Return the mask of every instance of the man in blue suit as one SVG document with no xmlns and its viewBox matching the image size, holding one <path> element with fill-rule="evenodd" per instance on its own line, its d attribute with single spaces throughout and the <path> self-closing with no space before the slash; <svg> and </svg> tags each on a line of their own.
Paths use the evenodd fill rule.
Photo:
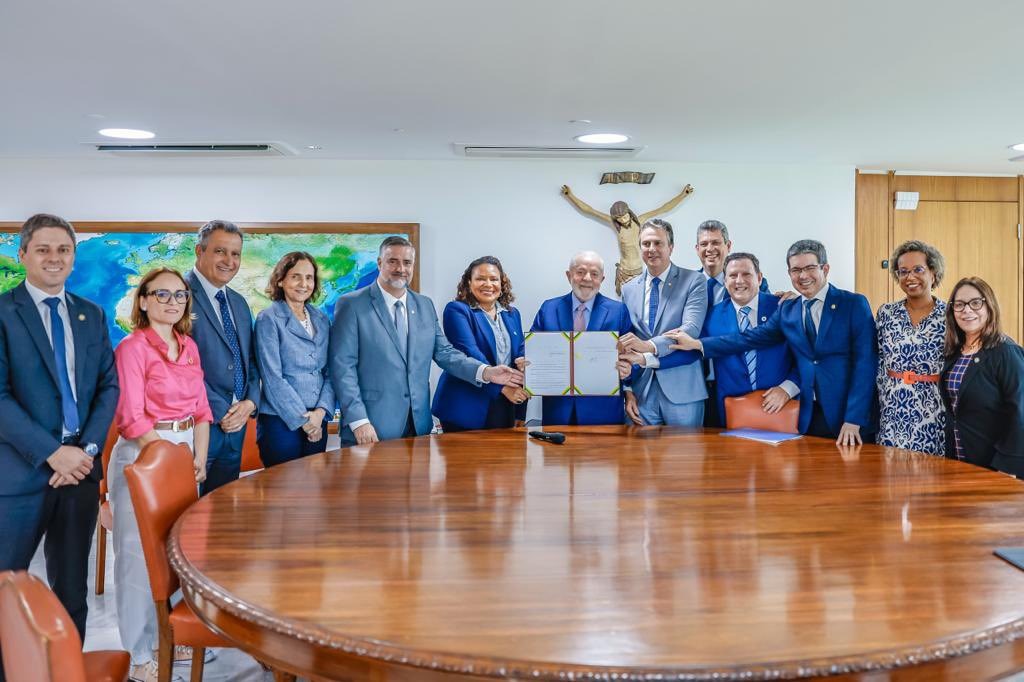
<svg viewBox="0 0 1024 682">
<path fill-rule="evenodd" d="M 633 331 L 620 339 L 620 350 L 634 355 L 634 363 L 642 368 L 632 373 L 631 388 L 626 395 L 626 413 L 636 424 L 698 426 L 702 424 L 706 391 L 702 369 L 694 354 L 676 354 L 670 347 L 672 340 L 663 334 L 678 327 L 698 336 L 707 311 L 707 296 L 704 278 L 700 273 L 678 267 L 669 260 L 675 243 L 671 224 L 661 219 L 652 219 L 645 223 L 640 234 L 641 254 L 645 264 L 643 273 L 623 286 L 622 297 L 631 317 Z"/>
<path fill-rule="evenodd" d="M 763 390 L 762 407 L 767 413 L 777 413 L 792 398 L 799 395 L 798 379 L 793 358 L 785 342 L 768 347 L 719 357 L 715 361 L 715 394 L 708 399 L 715 402 L 717 421 L 710 426 L 725 426 L 724 397 L 743 395 L 757 389 Z M 763 280 L 756 255 L 736 251 L 725 256 L 725 288 L 728 295 L 710 310 L 703 328 L 702 337 L 728 335 L 755 328 L 773 316 L 780 302 L 778 297 L 759 289 Z"/>
<path fill-rule="evenodd" d="M 41 214 L 32 217 L 21 227 L 19 257 L 25 271 L 25 281 L 0 297 L 0 469 L 0 570 L 26 570 L 43 536 L 48 580 L 84 640 L 86 627 L 88 558 L 98 512 L 98 487 L 103 468 L 97 458 L 114 415 L 119 392 L 113 354 L 104 313 L 100 307 L 65 290 L 64 286 L 74 264 L 76 245 L 74 230 L 68 222 L 57 216 Z"/>
<path fill-rule="evenodd" d="M 330 374 L 342 414 L 342 445 L 365 444 L 390 439 L 427 434 L 432 430 L 429 378 L 432 360 L 455 377 L 468 382 L 523 385 L 523 374 L 505 365 L 489 366 L 460 352 L 449 343 L 440 328 L 432 300 L 408 289 L 415 262 L 415 249 L 405 237 L 391 236 L 382 241 L 378 259 L 379 276 L 373 284 L 341 297 L 336 304 L 329 349 Z"/>
<path fill-rule="evenodd" d="M 198 231 L 195 268 L 185 276 L 192 291 L 195 317 L 192 328 L 192 335 L 199 350 L 208 398 L 214 420 L 210 427 L 206 480 L 201 485 L 201 494 L 206 494 L 239 477 L 242 449 L 248 420 L 258 409 L 261 389 L 253 340 L 253 318 L 246 299 L 227 285 L 239 270 L 243 241 L 242 232 L 233 222 L 214 220 L 203 225 Z"/>
<path fill-rule="evenodd" d="M 630 315 L 625 305 L 602 295 L 600 289 L 605 277 L 603 259 L 594 251 L 584 251 L 575 255 L 570 261 L 566 275 L 571 287 L 571 292 L 563 296 L 547 300 L 541 305 L 531 328 L 531 332 L 577 331 L 613 331 L 622 336 L 630 332 L 632 325 Z M 576 425 L 621 424 L 625 421 L 622 395 L 605 397 L 601 396 L 571 397 L 544 396 L 542 400 L 542 421 L 543 425 L 562 424 Z"/>
<path fill-rule="evenodd" d="M 840 445 L 855 445 L 872 439 L 875 428 L 875 378 L 878 360 L 875 327 L 869 304 L 863 295 L 842 290 L 827 283 L 829 268 L 825 246 L 814 240 L 802 240 L 793 244 L 787 252 L 787 262 L 791 280 L 800 297 L 783 302 L 772 317 L 756 328 L 740 333 L 695 340 L 688 330 L 679 330 L 666 335 L 677 340 L 676 349 L 702 350 L 706 357 L 718 357 L 787 342 L 797 362 L 801 403 L 799 426 L 802 433 L 836 439 Z"/>
</svg>

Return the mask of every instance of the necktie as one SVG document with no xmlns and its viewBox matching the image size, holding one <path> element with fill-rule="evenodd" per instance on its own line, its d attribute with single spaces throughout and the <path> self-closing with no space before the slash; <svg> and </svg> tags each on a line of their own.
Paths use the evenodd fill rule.
<svg viewBox="0 0 1024 682">
<path fill-rule="evenodd" d="M 78 411 L 69 375 L 67 362 L 64 324 L 58 312 L 59 298 L 51 297 L 43 300 L 50 309 L 50 316 L 52 344 L 56 366 L 61 399 L 64 428 L 71 433 L 77 433 L 79 429 L 79 422 Z"/>
<path fill-rule="evenodd" d="M 403 357 L 407 356 L 408 328 L 407 320 L 403 312 L 404 307 L 402 301 L 396 301 L 394 305 L 394 320 L 398 338 L 400 350 Z"/>
<path fill-rule="evenodd" d="M 748 376 L 752 389 L 756 387 L 756 351 L 750 350 L 743 353 Z M 739 322 L 739 328 L 741 332 L 745 332 L 751 328 L 749 316 L 751 311 L 750 306 L 742 306 L 739 311 L 741 315 Z"/>
<path fill-rule="evenodd" d="M 811 311 L 816 299 L 804 301 L 805 312 L 804 310 L 804 323 L 806 336 L 812 349 L 814 348 L 817 336 L 817 332 L 811 312 Z"/>
<path fill-rule="evenodd" d="M 586 308 L 585 304 L 581 303 L 575 310 L 574 321 L 574 332 L 581 332 L 586 330 L 585 312 Z"/>
<path fill-rule="evenodd" d="M 232 355 L 233 381 L 233 391 L 236 399 L 241 400 L 244 394 L 245 376 L 237 332 L 231 316 L 224 291 L 220 289 L 215 296 L 218 302 L 222 324 Z"/>
<path fill-rule="evenodd" d="M 713 278 L 707 279 L 707 283 L 708 311 L 715 305 L 715 300 L 716 288 L 719 284 L 717 280 Z"/>
<path fill-rule="evenodd" d="M 659 290 L 660 279 L 654 276 L 651 281 L 651 287 L 649 303 L 648 320 L 648 326 L 651 332 L 654 333 L 655 324 L 660 297 Z"/>
</svg>

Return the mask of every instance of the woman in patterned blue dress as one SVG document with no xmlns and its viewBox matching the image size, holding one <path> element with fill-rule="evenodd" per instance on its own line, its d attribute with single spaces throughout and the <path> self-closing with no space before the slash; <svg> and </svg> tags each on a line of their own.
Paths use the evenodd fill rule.
<svg viewBox="0 0 1024 682">
<path fill-rule="evenodd" d="M 879 367 L 877 385 L 880 404 L 879 444 L 943 455 L 945 448 L 945 414 L 939 388 L 939 376 L 943 370 L 946 326 L 946 303 L 933 296 L 932 292 L 941 282 L 944 272 L 944 259 L 938 250 L 924 242 L 913 240 L 897 246 L 890 261 L 891 274 L 907 297 L 903 300 L 884 304 L 878 309 L 876 322 L 879 344 Z"/>
</svg>

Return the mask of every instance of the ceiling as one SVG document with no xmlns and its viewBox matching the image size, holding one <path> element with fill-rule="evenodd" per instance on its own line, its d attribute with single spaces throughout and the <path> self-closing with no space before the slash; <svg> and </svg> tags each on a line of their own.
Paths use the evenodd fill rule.
<svg viewBox="0 0 1024 682">
<path fill-rule="evenodd" d="M 233 0 L 157 2 L 134 0 L 1 0 L 0 13 L 0 157 L 59 157 L 97 155 L 86 144 L 104 127 L 136 127 L 156 131 L 156 142 L 282 142 L 305 158 L 382 159 L 455 159 L 451 143 L 564 145 L 585 131 L 622 131 L 645 148 L 639 159 L 652 161 L 847 164 L 864 168 L 1017 174 L 1024 172 L 1024 163 L 1010 163 L 1008 145 L 1024 142 L 1024 63 L 1020 58 L 1024 4 L 1018 0 L 857 0 L 702 1 L 490 0 L 291 0 Z"/>
</svg>

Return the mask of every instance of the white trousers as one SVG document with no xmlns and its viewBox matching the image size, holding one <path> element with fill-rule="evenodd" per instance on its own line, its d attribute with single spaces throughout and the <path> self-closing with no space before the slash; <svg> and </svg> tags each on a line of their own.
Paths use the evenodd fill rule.
<svg viewBox="0 0 1024 682">
<path fill-rule="evenodd" d="M 132 664 L 143 664 L 154 659 L 153 654 L 158 645 L 158 623 L 136 516 L 124 476 L 124 468 L 135 461 L 140 450 L 135 441 L 119 438 L 112 451 L 108 474 L 108 486 L 113 517 L 113 543 L 115 588 L 118 626 L 123 649 L 129 652 Z M 177 432 L 165 430 L 156 431 L 160 438 L 175 443 L 185 443 L 193 448 L 193 430 Z"/>
</svg>

